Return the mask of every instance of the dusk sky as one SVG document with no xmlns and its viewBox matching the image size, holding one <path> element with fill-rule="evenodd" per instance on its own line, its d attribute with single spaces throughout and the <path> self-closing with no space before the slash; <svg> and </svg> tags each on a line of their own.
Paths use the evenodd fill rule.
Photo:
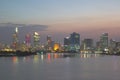
<svg viewBox="0 0 120 80">
<path fill-rule="evenodd" d="M 64 37 L 67 36 L 73 32 L 77 32 L 81 34 L 81 37 L 82 39 L 88 37 L 88 38 L 99 39 L 99 37 L 102 33 L 107 32 L 109 33 L 110 38 L 112 38 L 120 41 L 120 36 L 119 38 L 120 31 L 119 33 L 120 27 L 120 0 L 0 0 L 0 27 L 6 27 L 6 29 L 2 30 L 2 32 L 0 32 L 0 36 L 1 36 L 5 39 L 2 35 L 7 32 L 9 33 L 8 29 L 9 29 L 8 23 L 15 24 L 19 24 L 32 25 L 33 28 L 37 26 L 33 26 L 35 25 L 39 25 L 40 28 L 36 27 L 38 28 L 32 31 L 37 31 L 45 38 L 46 35 L 52 35 L 54 41 L 55 40 L 63 40 Z M 29 26 L 27 26 L 28 29 L 26 33 L 31 32 L 32 32 L 30 28 L 29 30 Z M 5 26 L 3 26 L 3 22 Z M 22 33 L 21 33 L 22 35 L 24 34 Z"/>
</svg>

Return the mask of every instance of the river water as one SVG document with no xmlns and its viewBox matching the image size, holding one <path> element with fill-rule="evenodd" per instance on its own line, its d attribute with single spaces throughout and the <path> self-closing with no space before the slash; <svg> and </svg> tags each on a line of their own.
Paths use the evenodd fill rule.
<svg viewBox="0 0 120 80">
<path fill-rule="evenodd" d="M 120 80 L 120 56 L 98 55 L 100 54 L 76 54 L 76 55 L 71 57 L 67 56 L 64 57 L 62 54 L 55 54 L 49 53 L 51 54 L 43 55 L 38 55 L 22 57 L 0 57 L 0 80 Z"/>
</svg>

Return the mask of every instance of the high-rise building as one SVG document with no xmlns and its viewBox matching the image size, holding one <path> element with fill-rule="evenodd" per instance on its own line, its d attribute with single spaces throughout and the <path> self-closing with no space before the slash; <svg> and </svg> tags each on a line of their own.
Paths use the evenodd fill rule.
<svg viewBox="0 0 120 80">
<path fill-rule="evenodd" d="M 102 42 L 98 41 L 96 43 L 96 49 L 95 47 L 96 51 L 101 51 L 101 43 Z"/>
<path fill-rule="evenodd" d="M 17 48 L 18 44 L 18 40 L 19 42 L 18 37 L 18 26 L 17 28 L 16 26 L 15 31 L 13 35 L 13 48 Z"/>
<path fill-rule="evenodd" d="M 80 45 L 80 34 L 79 34 L 75 32 L 73 32 L 70 36 L 70 43 L 76 45 L 74 44 Z"/>
<path fill-rule="evenodd" d="M 52 40 L 52 39 L 50 35 L 48 35 L 47 38 L 47 44 L 50 48 Z"/>
<path fill-rule="evenodd" d="M 33 35 L 34 39 L 34 46 L 37 47 L 39 45 L 40 41 L 40 36 L 38 32 L 34 32 L 34 37 Z"/>
<path fill-rule="evenodd" d="M 64 39 L 64 45 L 66 46 L 70 45 L 70 39 L 71 38 L 67 37 L 65 38 Z"/>
<path fill-rule="evenodd" d="M 94 39 L 87 38 L 83 40 L 81 44 L 80 52 L 83 53 L 94 53 L 93 40 Z"/>
<path fill-rule="evenodd" d="M 110 39 L 110 48 L 116 48 L 116 43 L 118 42 L 114 41 L 116 40 Z"/>
<path fill-rule="evenodd" d="M 65 37 L 64 40 L 64 51 L 70 51 L 70 37 Z"/>
<path fill-rule="evenodd" d="M 27 46 L 30 46 L 31 40 L 31 35 L 30 34 L 26 34 L 25 38 L 25 42 Z"/>
<path fill-rule="evenodd" d="M 50 35 L 48 35 L 47 38 L 47 50 L 50 50 L 51 51 L 53 46 L 52 41 L 52 39 Z"/>
<path fill-rule="evenodd" d="M 106 50 L 104 49 L 108 48 L 108 33 L 103 33 L 100 38 L 100 41 L 102 50 Z"/>
<path fill-rule="evenodd" d="M 93 47 L 93 39 L 84 39 L 83 43 L 84 49 L 85 50 L 92 49 Z"/>
<path fill-rule="evenodd" d="M 75 32 L 73 32 L 70 36 L 70 50 L 75 51 L 79 51 L 80 49 L 80 34 L 79 34 Z"/>
</svg>

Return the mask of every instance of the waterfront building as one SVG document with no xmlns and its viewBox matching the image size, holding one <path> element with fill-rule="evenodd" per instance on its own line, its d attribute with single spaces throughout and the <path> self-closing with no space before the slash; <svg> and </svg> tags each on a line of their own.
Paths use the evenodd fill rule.
<svg viewBox="0 0 120 80">
<path fill-rule="evenodd" d="M 114 41 L 116 40 L 110 39 L 110 48 L 113 48 L 111 49 L 116 48 L 117 45 L 115 44 L 118 42 Z"/>
<path fill-rule="evenodd" d="M 31 41 L 31 35 L 30 34 L 26 34 L 25 36 L 25 40 L 26 46 L 30 47 Z"/>
<path fill-rule="evenodd" d="M 79 52 L 80 50 L 80 34 L 75 32 L 73 32 L 70 36 L 70 49 L 71 51 L 75 51 Z"/>
<path fill-rule="evenodd" d="M 99 41 L 96 42 L 96 46 L 95 50 L 97 51 L 101 51 L 101 42 Z"/>
<path fill-rule="evenodd" d="M 93 49 L 93 39 L 84 39 L 83 43 L 84 45 L 84 50 L 89 50 Z"/>
<path fill-rule="evenodd" d="M 64 37 L 64 51 L 69 51 L 70 49 L 70 37 L 66 37 L 65 39 Z"/>
<path fill-rule="evenodd" d="M 93 39 L 92 39 L 86 38 L 88 39 L 85 39 L 82 41 L 81 50 L 80 49 L 81 53 L 93 53 Z"/>
<path fill-rule="evenodd" d="M 16 27 L 14 32 L 13 35 L 13 40 L 12 47 L 15 49 L 17 49 L 19 40 L 18 39 L 18 27 Z"/>
<path fill-rule="evenodd" d="M 40 36 L 38 32 L 34 32 L 33 36 L 34 38 L 34 47 L 38 47 L 40 42 Z"/>
<path fill-rule="evenodd" d="M 50 50 L 51 52 L 52 48 L 52 39 L 50 35 L 48 35 L 47 38 L 47 50 Z"/>
<path fill-rule="evenodd" d="M 109 52 L 112 53 L 116 53 L 117 51 L 117 42 L 115 40 L 111 39 L 110 40 Z"/>
<path fill-rule="evenodd" d="M 105 51 L 103 50 L 108 49 L 108 33 L 103 33 L 100 38 L 101 50 Z"/>
<path fill-rule="evenodd" d="M 52 39 L 50 35 L 48 35 L 47 38 L 47 44 L 50 45 L 52 41 Z"/>
<path fill-rule="evenodd" d="M 64 37 L 64 45 L 68 46 L 69 44 L 70 46 L 70 37 L 66 37 L 65 39 Z"/>
<path fill-rule="evenodd" d="M 119 54 L 120 52 L 120 42 L 117 42 L 116 45 L 116 49 L 118 50 L 116 50 Z"/>
</svg>

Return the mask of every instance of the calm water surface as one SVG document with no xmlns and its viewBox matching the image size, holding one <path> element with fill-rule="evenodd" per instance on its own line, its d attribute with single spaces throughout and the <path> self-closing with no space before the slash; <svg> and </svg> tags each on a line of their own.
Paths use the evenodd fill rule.
<svg viewBox="0 0 120 80">
<path fill-rule="evenodd" d="M 39 55 L 23 57 L 0 57 L 0 80 L 120 80 L 120 56 L 109 56 L 107 55 L 105 56 L 97 54 L 80 54 L 82 55 L 77 54 L 76 56 L 72 57 L 63 57 L 62 55 L 54 54 L 48 54 L 46 55 Z"/>
</svg>

